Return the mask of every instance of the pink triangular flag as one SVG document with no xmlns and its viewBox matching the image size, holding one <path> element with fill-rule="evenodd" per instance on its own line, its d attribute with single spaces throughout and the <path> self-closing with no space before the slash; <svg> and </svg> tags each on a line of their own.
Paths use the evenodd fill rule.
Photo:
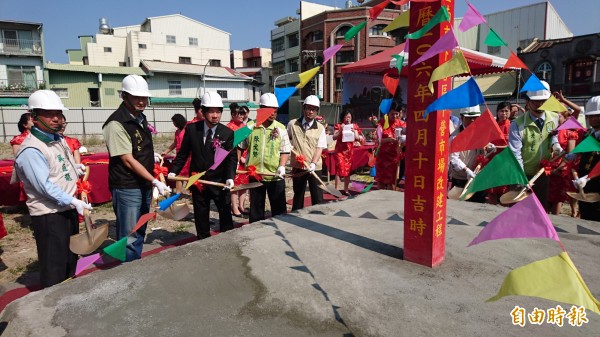
<svg viewBox="0 0 600 337">
<path fill-rule="evenodd" d="M 466 12 L 459 26 L 459 31 L 464 32 L 473 27 L 482 23 L 486 22 L 485 18 L 469 3 L 467 2 L 468 7 Z"/>
<path fill-rule="evenodd" d="M 322 64 L 324 64 L 329 60 L 333 57 L 332 56 L 336 54 L 343 46 L 343 44 L 337 44 L 335 45 L 330 47 L 324 50 L 323 53 L 324 60 L 323 60 Z"/>
<path fill-rule="evenodd" d="M 560 242 L 556 231 L 544 209 L 533 192 L 531 195 L 508 209 L 495 218 L 484 227 L 479 234 L 468 246 L 471 246 L 485 241 L 510 238 L 547 238 Z"/>
<path fill-rule="evenodd" d="M 132 234 L 145 224 L 151 219 L 156 219 L 156 217 L 157 213 L 153 212 L 149 212 L 151 213 L 142 214 L 137 223 L 133 229 L 130 233 L 131 234 Z"/>
<path fill-rule="evenodd" d="M 559 126 L 556 130 L 575 129 L 587 129 L 581 125 L 573 116 L 570 116 L 564 123 Z"/>
<path fill-rule="evenodd" d="M 454 49 L 458 46 L 458 42 L 454 32 L 450 30 L 433 44 L 423 55 L 412 64 L 412 66 L 425 61 L 428 59 L 445 51 Z"/>
<path fill-rule="evenodd" d="M 100 259 L 100 253 L 97 253 L 92 255 L 80 258 L 77 262 L 76 267 L 75 275 L 78 275 L 88 267 L 98 260 Z"/>
<path fill-rule="evenodd" d="M 213 165 L 209 168 L 209 170 L 213 170 L 217 168 L 227 156 L 230 152 L 220 147 L 217 147 L 215 152 Z"/>
<path fill-rule="evenodd" d="M 364 190 L 366 186 L 366 184 L 364 183 L 353 181 L 352 181 L 351 185 L 354 190 L 360 192 Z"/>
</svg>

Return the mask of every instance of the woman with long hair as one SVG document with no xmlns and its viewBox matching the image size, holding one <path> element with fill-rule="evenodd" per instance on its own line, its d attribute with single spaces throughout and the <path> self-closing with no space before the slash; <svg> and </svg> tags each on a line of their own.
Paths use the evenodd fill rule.
<svg viewBox="0 0 600 337">
<path fill-rule="evenodd" d="M 15 156 L 19 149 L 21 144 L 29 133 L 30 130 L 33 125 L 33 117 L 31 113 L 25 113 L 21 115 L 21 116 L 17 126 L 20 133 L 19 135 L 14 136 L 10 142 L 13 152 Z"/>
<path fill-rule="evenodd" d="M 394 100 L 388 115 L 387 127 L 384 117 L 378 122 L 377 131 L 377 138 L 378 148 L 376 156 L 376 175 L 375 179 L 378 183 L 378 188 L 383 189 L 394 190 L 394 185 L 399 174 L 399 164 L 402 154 L 401 134 L 406 125 L 400 118 L 400 113 L 402 106 L 400 102 Z"/>
<path fill-rule="evenodd" d="M 348 109 L 341 114 L 340 123 L 334 126 L 333 140 L 336 140 L 335 149 L 335 156 L 334 154 L 336 172 L 335 183 L 335 188 L 338 189 L 342 178 L 344 179 L 344 187 L 342 192 L 345 196 L 349 194 L 348 190 L 350 179 L 354 146 L 354 142 L 359 139 L 361 130 L 357 124 L 352 122 L 352 111 Z"/>
</svg>

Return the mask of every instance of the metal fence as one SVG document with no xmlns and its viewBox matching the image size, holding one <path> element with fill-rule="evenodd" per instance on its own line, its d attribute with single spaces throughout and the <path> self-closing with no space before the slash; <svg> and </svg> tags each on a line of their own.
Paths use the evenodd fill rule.
<svg viewBox="0 0 600 337">
<path fill-rule="evenodd" d="M 70 136 L 77 137 L 102 136 L 102 127 L 107 119 L 115 110 L 114 108 L 96 108 L 86 107 L 84 108 L 70 108 L 65 113 L 68 124 L 65 134 Z M 148 107 L 144 112 L 150 124 L 154 126 L 159 133 L 165 133 L 172 134 L 175 130 L 171 118 L 174 114 L 179 113 L 183 115 L 188 120 L 192 120 L 195 115 L 193 107 L 184 108 Z M 9 142 L 14 136 L 19 134 L 18 127 L 18 122 L 22 114 L 27 112 L 26 108 L 0 107 L 0 124 L 1 122 L 0 136 L 4 142 Z M 224 109 L 221 122 L 226 124 L 230 121 L 231 117 L 228 109 Z M 250 118 L 255 118 L 256 114 L 256 109 L 250 109 Z"/>
</svg>

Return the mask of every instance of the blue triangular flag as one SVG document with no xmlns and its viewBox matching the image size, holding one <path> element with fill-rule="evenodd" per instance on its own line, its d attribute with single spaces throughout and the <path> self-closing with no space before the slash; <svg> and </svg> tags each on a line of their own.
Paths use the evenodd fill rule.
<svg viewBox="0 0 600 337">
<path fill-rule="evenodd" d="M 160 211 L 164 211 L 165 210 L 173 204 L 181 195 L 181 193 L 178 193 L 164 200 L 159 202 L 159 207 Z"/>
<path fill-rule="evenodd" d="M 390 109 L 391 109 L 392 101 L 394 99 L 390 98 L 388 99 L 383 99 L 380 104 L 379 109 L 381 112 L 381 113 L 385 115 L 385 114 L 389 113 Z"/>
<path fill-rule="evenodd" d="M 430 104 L 426 109 L 424 113 L 425 118 L 430 112 L 439 110 L 454 109 L 469 107 L 477 105 L 484 104 L 485 100 L 481 91 L 473 77 L 471 77 L 467 82 L 443 95 Z"/>
<path fill-rule="evenodd" d="M 520 91 L 520 92 L 533 91 L 542 90 L 546 90 L 545 86 L 544 86 L 536 75 L 532 73 L 532 74 L 526 82 Z"/>
<path fill-rule="evenodd" d="M 277 99 L 279 106 L 281 107 L 284 103 L 286 101 L 296 92 L 297 88 L 295 87 L 286 87 L 284 88 L 275 88 L 274 93 Z"/>
</svg>

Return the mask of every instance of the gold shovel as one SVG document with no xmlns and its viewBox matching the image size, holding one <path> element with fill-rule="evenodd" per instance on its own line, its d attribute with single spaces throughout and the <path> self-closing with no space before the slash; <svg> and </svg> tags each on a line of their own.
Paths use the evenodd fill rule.
<svg viewBox="0 0 600 337">
<path fill-rule="evenodd" d="M 190 213 L 190 209 L 187 201 L 183 200 L 177 200 L 165 210 L 161 212 L 160 207 L 156 206 L 154 208 L 159 215 L 168 219 L 176 220 L 180 220 L 186 217 Z M 154 199 L 154 189 L 153 192 L 153 204 L 157 206 L 158 200 L 158 196 Z M 161 173 L 158 178 L 164 183 L 165 182 L 164 175 Z M 164 197 L 168 198 L 169 196 Z"/>
<path fill-rule="evenodd" d="M 324 191 L 338 198 L 344 197 L 343 196 L 340 191 L 336 189 L 330 185 L 326 185 L 318 176 L 315 171 L 309 172 L 311 171 L 305 171 L 310 173 L 315 178 L 316 178 L 319 183 L 319 188 L 320 188 Z M 292 150 L 292 152 L 297 158 L 299 155 L 296 151 Z"/>
<path fill-rule="evenodd" d="M 600 201 L 600 194 L 598 193 L 584 193 L 583 189 L 580 187 L 578 187 L 578 193 L 574 192 L 567 192 L 568 195 L 573 198 L 580 201 L 585 202 L 591 203 Z M 575 180 L 578 179 L 578 175 L 576 171 L 572 169 L 572 173 Z"/>
<path fill-rule="evenodd" d="M 89 210 L 84 209 L 84 215 L 85 232 L 73 235 L 70 238 L 70 242 L 69 247 L 72 252 L 76 254 L 83 255 L 89 254 L 93 252 L 107 239 L 109 227 L 107 223 L 96 226 L 93 226 Z M 87 192 L 81 192 L 81 200 L 88 204 Z M 89 167 L 86 166 L 86 172 L 82 181 L 87 181 L 89 174 Z"/>
<path fill-rule="evenodd" d="M 537 179 L 544 173 L 545 169 L 546 168 L 542 168 L 529 180 L 528 185 L 519 190 L 512 190 L 507 192 L 501 196 L 499 200 L 503 204 L 509 204 L 516 203 L 528 197 L 532 193 L 529 190 L 529 186 L 532 186 Z"/>
<path fill-rule="evenodd" d="M 234 188 L 230 190 L 233 192 L 248 189 L 259 187 L 263 185 L 261 182 L 249 182 L 251 183 L 234 186 Z M 223 183 L 222 183 L 198 179 L 197 181 L 202 184 L 216 186 L 220 187 L 224 187 L 227 185 Z M 176 176 L 174 177 L 170 177 L 166 178 L 169 180 L 178 181 L 183 181 L 187 182 L 189 179 L 189 177 L 180 176 Z"/>
<path fill-rule="evenodd" d="M 464 187 L 453 186 L 450 190 L 447 195 L 449 199 L 458 200 L 459 200 L 468 189 L 468 188 L 474 179 L 475 178 L 470 178 Z M 480 171 L 481 167 L 481 164 L 478 164 L 475 169 L 474 172 L 476 174 Z M 465 197 L 464 200 L 467 200 L 472 197 L 475 193 L 471 193 Z"/>
</svg>

